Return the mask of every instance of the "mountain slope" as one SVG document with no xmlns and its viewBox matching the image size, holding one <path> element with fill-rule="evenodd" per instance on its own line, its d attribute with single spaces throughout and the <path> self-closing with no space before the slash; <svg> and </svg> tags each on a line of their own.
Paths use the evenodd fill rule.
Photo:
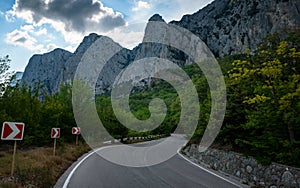
<svg viewBox="0 0 300 188">
<path fill-rule="evenodd" d="M 186 28 L 197 35 L 205 42 L 215 55 L 221 56 L 243 52 L 246 48 L 250 48 L 252 51 L 256 49 L 258 43 L 268 34 L 285 29 L 289 29 L 293 27 L 299 27 L 300 23 L 300 0 L 216 0 L 206 7 L 191 15 L 186 15 L 179 21 L 174 21 L 170 23 Z"/>
<path fill-rule="evenodd" d="M 168 24 L 175 24 L 191 31 L 202 39 L 216 56 L 223 56 L 229 54 L 234 54 L 242 52 L 249 47 L 253 52 L 259 43 L 267 34 L 282 30 L 300 26 L 300 0 L 216 0 L 215 1 L 192 15 L 186 15 L 179 21 L 173 21 Z M 25 70 L 22 82 L 26 82 L 29 86 L 33 86 L 36 82 L 40 82 L 46 89 L 50 95 L 59 91 L 60 83 L 71 82 L 77 69 L 78 64 L 86 50 L 98 39 L 103 36 L 95 34 L 91 34 L 85 37 L 75 52 L 71 53 L 61 49 L 57 49 L 44 55 L 34 55 L 30 60 Z M 118 73 L 132 62 L 147 57 L 158 57 L 170 60 L 180 66 L 183 66 L 190 63 L 189 58 L 185 53 L 171 47 L 160 44 L 150 43 L 142 43 L 132 50 L 124 48 L 107 63 L 98 80 L 96 87 L 96 94 L 104 93 L 110 90 L 113 82 Z M 161 16 L 157 14 L 148 19 L 151 21 L 156 21 L 165 22 Z M 148 24 L 147 28 L 150 30 Z"/>
<path fill-rule="evenodd" d="M 63 73 L 65 65 L 65 63 L 73 54 L 65 50 L 61 49 L 55 49 L 54 51 L 41 55 L 34 55 L 29 61 L 28 65 L 27 65 L 22 78 L 22 83 L 26 83 L 29 86 L 34 87 L 34 85 L 38 82 L 43 85 L 45 90 L 50 94 L 53 94 L 58 91 L 63 77 Z"/>
</svg>

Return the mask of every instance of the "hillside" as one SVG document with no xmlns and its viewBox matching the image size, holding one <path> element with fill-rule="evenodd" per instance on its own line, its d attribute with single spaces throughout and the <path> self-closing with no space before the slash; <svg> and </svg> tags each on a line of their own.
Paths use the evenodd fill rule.
<svg viewBox="0 0 300 188">
<path fill-rule="evenodd" d="M 212 50 L 216 56 L 220 56 L 236 54 L 244 51 L 249 47 L 252 51 L 257 48 L 257 44 L 268 34 L 300 26 L 300 1 L 296 0 L 217 0 L 206 7 L 191 15 L 186 15 L 179 21 L 174 21 L 170 23 L 186 28 L 200 37 L 208 46 Z"/>
<path fill-rule="evenodd" d="M 287 1 L 259 0 L 252 1 L 244 0 L 217 0 L 192 15 L 186 15 L 179 21 L 173 21 L 168 24 L 176 24 L 189 30 L 200 37 L 208 46 L 216 56 L 220 56 L 236 54 L 244 51 L 248 48 L 253 52 L 256 48 L 258 43 L 268 34 L 290 28 L 298 27 L 300 23 L 300 1 L 294 0 Z M 41 55 L 34 55 L 30 60 L 25 70 L 22 81 L 31 86 L 38 82 L 45 87 L 46 91 L 51 94 L 58 92 L 60 83 L 68 83 L 72 80 L 78 64 L 82 56 L 92 43 L 102 36 L 95 34 L 91 34 L 84 38 L 82 42 L 74 53 L 71 53 L 61 49 L 57 49 L 51 52 Z M 186 65 L 188 57 L 184 53 L 172 48 L 156 44 L 144 44 L 142 43 L 132 50 L 125 49 L 113 60 L 118 63 L 110 63 L 103 72 L 97 83 L 97 94 L 105 93 L 111 89 L 110 86 L 115 76 L 125 67 L 135 60 L 145 57 L 164 57 L 181 66 Z M 149 21 L 164 21 L 160 15 L 154 15 Z"/>
</svg>

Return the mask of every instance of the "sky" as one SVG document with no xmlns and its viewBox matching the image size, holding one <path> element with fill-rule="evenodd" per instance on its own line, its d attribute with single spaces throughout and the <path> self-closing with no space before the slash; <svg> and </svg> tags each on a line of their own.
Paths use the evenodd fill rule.
<svg viewBox="0 0 300 188">
<path fill-rule="evenodd" d="M 91 33 L 95 33 L 108 36 L 123 46 L 131 49 L 142 41 L 143 33 L 147 22 L 150 17 L 158 12 L 167 23 L 173 20 L 180 20 L 184 14 L 193 14 L 214 0 L 116 0 L 0 0 L 0 58 L 9 55 L 11 60 L 11 71 L 23 71 L 28 63 L 29 59 L 35 54 L 41 54 L 49 52 L 57 48 L 63 48 L 73 53 L 84 37 Z"/>
</svg>

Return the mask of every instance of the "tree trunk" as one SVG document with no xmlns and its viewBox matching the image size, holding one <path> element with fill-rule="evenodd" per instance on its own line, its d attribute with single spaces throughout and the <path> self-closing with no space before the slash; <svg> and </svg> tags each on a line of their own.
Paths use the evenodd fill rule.
<svg viewBox="0 0 300 188">
<path fill-rule="evenodd" d="M 294 128 L 293 130 L 293 126 L 289 121 L 288 126 L 288 130 L 289 134 L 290 142 L 293 143 L 297 140 L 295 140 Z"/>
<path fill-rule="evenodd" d="M 271 90 L 273 97 L 274 100 L 277 108 L 279 107 L 279 102 L 277 96 L 276 91 L 274 87 L 275 86 L 272 86 L 272 90 Z"/>
</svg>

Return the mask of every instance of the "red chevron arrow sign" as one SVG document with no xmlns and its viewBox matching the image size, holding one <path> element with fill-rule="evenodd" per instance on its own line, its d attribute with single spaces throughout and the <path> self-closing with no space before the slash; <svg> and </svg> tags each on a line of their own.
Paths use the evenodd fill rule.
<svg viewBox="0 0 300 188">
<path fill-rule="evenodd" d="M 51 134 L 51 138 L 60 138 L 60 128 L 52 128 Z"/>
<path fill-rule="evenodd" d="M 4 122 L 3 125 L 2 129 L 1 140 L 22 140 L 23 138 L 24 129 L 25 125 L 24 123 L 10 122 Z"/>
<path fill-rule="evenodd" d="M 72 130 L 72 134 L 77 135 L 79 135 L 81 132 L 80 127 L 73 127 Z"/>
</svg>

